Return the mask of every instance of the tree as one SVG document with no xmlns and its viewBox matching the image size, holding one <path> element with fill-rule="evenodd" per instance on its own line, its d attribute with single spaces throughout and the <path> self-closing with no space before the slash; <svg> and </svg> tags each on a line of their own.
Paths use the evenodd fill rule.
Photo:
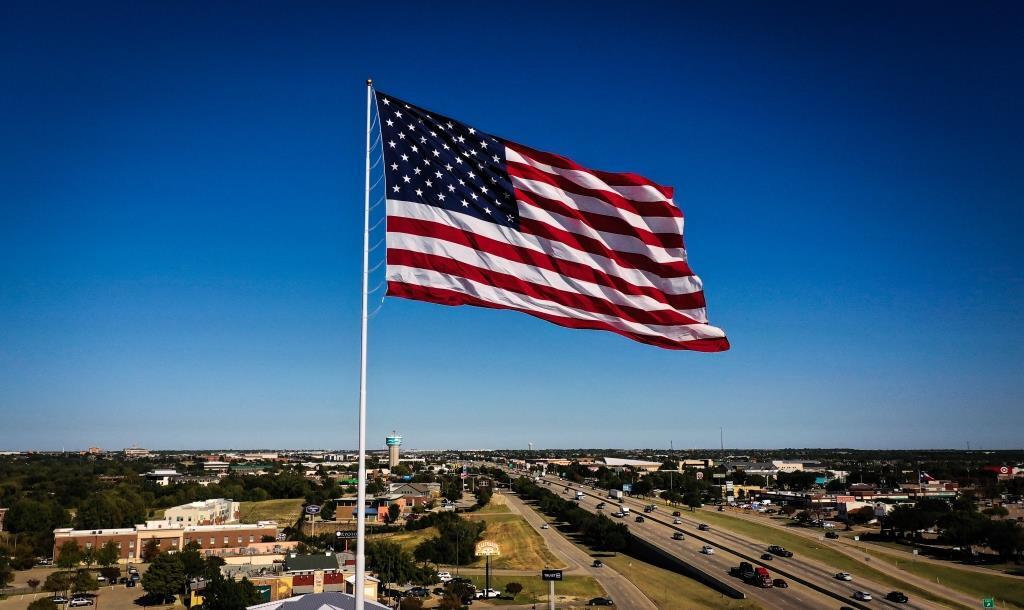
<svg viewBox="0 0 1024 610">
<path fill-rule="evenodd" d="M 482 508 L 488 504 L 491 500 L 493 493 L 490 488 L 482 487 L 483 488 L 478 488 L 475 494 L 476 500 L 476 504 L 477 508 Z"/>
<path fill-rule="evenodd" d="M 73 587 L 75 592 L 82 592 L 93 591 L 99 588 L 98 581 L 91 571 L 83 569 L 81 569 L 76 571 L 73 580 Z"/>
<path fill-rule="evenodd" d="M 10 565 L 10 561 L 6 555 L 0 555 L 0 589 L 14 580 L 14 570 Z"/>
<path fill-rule="evenodd" d="M 998 505 L 1000 506 L 993 506 L 982 510 L 982 513 L 991 517 L 1004 517 L 1008 516 L 1009 512 L 1004 506 Z"/>
<path fill-rule="evenodd" d="M 214 578 L 208 580 L 203 594 L 204 598 L 203 610 L 243 610 L 260 602 L 261 598 L 251 581 L 244 577 L 238 581 L 224 577 L 218 573 Z"/>
<path fill-rule="evenodd" d="M 206 565 L 206 561 L 200 553 L 200 545 L 194 540 L 187 544 L 178 555 L 181 562 L 186 579 L 194 578 L 203 575 Z"/>
<path fill-rule="evenodd" d="M 1021 555 L 1024 551 L 1024 528 L 1014 521 L 1010 520 L 991 520 L 986 527 L 986 538 L 989 546 L 998 553 L 1002 561 L 1019 561 Z"/>
<path fill-rule="evenodd" d="M 47 576 L 43 584 L 43 589 L 49 592 L 66 594 L 71 587 L 72 583 L 72 573 L 68 572 L 53 572 Z"/>
<path fill-rule="evenodd" d="M 678 471 L 679 467 L 679 464 L 676 460 L 666 459 L 659 468 L 659 471 Z"/>
<path fill-rule="evenodd" d="M 505 587 L 505 591 L 514 599 L 523 589 L 523 584 L 516 582 L 508 582 Z"/>
<path fill-rule="evenodd" d="M 684 496 L 684 501 L 687 506 L 693 511 L 697 508 L 701 507 L 702 505 L 701 499 L 699 493 L 692 491 L 688 491 Z"/>
<path fill-rule="evenodd" d="M 40 586 L 41 582 L 38 578 L 31 578 L 27 580 L 27 585 L 31 588 L 33 592 Z"/>
<path fill-rule="evenodd" d="M 463 605 L 459 597 L 449 593 L 442 597 L 437 607 L 440 610 L 461 610 Z"/>
<path fill-rule="evenodd" d="M 413 597 L 405 597 L 401 599 L 399 606 L 400 610 L 421 610 L 423 607 L 423 600 Z"/>
<path fill-rule="evenodd" d="M 145 562 L 151 562 L 162 553 L 161 551 L 158 540 L 154 538 L 151 538 L 144 544 L 141 555 L 141 559 Z"/>
<path fill-rule="evenodd" d="M 826 483 L 825 488 L 826 491 L 832 493 L 843 491 L 846 489 L 846 485 L 839 479 L 832 479 Z"/>
<path fill-rule="evenodd" d="M 401 514 L 401 507 L 397 504 L 393 503 L 388 506 L 388 519 L 390 523 L 396 522 L 399 518 Z"/>
<path fill-rule="evenodd" d="M 31 602 L 28 606 L 28 610 L 59 610 L 51 597 L 42 597 Z"/>
<path fill-rule="evenodd" d="M 874 508 L 869 506 L 865 506 L 856 509 L 848 513 L 848 518 L 850 522 L 861 525 L 869 523 L 873 519 L 875 518 Z"/>
<path fill-rule="evenodd" d="M 142 576 L 141 584 L 144 590 L 148 593 L 155 596 L 170 596 L 183 589 L 185 582 L 185 573 L 180 557 L 176 554 L 159 554 L 153 560 L 150 566 Z"/>
<path fill-rule="evenodd" d="M 102 567 L 107 567 L 115 565 L 118 561 L 120 554 L 118 546 L 114 541 L 108 541 L 103 545 L 97 549 L 93 555 L 96 564 Z"/>
<path fill-rule="evenodd" d="M 66 569 L 71 569 L 76 567 L 81 563 L 82 553 L 81 549 L 77 541 L 71 541 L 63 543 L 59 549 L 59 554 L 56 560 L 56 564 L 59 568 Z"/>
<path fill-rule="evenodd" d="M 113 584 L 119 579 L 121 575 L 121 571 L 119 567 L 115 566 L 105 566 L 100 569 L 100 573 L 109 583 Z"/>
</svg>

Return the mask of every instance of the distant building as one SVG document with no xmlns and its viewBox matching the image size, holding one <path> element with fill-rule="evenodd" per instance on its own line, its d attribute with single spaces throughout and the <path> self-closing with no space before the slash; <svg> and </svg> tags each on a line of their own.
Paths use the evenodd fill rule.
<svg viewBox="0 0 1024 610">
<path fill-rule="evenodd" d="M 150 451 L 146 449 L 133 446 L 133 447 L 123 449 L 123 453 L 126 458 L 133 459 L 144 458 L 149 457 L 152 455 Z"/>
<path fill-rule="evenodd" d="M 180 476 L 176 470 L 170 469 L 157 469 L 143 474 L 146 479 L 157 483 L 158 485 L 165 486 L 172 482 L 175 479 Z"/>
<path fill-rule="evenodd" d="M 399 483 L 389 483 L 389 494 L 397 494 L 405 496 L 422 496 L 436 498 L 441 495 L 441 483 L 424 483 L 403 482 Z"/>
<path fill-rule="evenodd" d="M 204 473 L 227 473 L 230 467 L 230 463 L 225 461 L 218 461 L 211 460 L 203 462 L 203 467 Z"/>
<path fill-rule="evenodd" d="M 598 465 L 602 464 L 612 470 L 623 470 L 627 468 L 649 472 L 657 471 L 663 463 L 650 461 L 622 458 L 605 457 L 598 460 Z"/>
<path fill-rule="evenodd" d="M 402 443 L 402 437 L 394 432 L 390 436 L 386 437 L 386 444 L 388 448 L 388 461 L 389 469 L 394 469 L 400 462 L 400 447 Z"/>
<path fill-rule="evenodd" d="M 216 525 L 234 523 L 238 522 L 240 503 L 228 499 L 218 498 L 181 505 L 170 508 L 165 511 L 164 520 L 170 524 L 199 525 Z"/>
<path fill-rule="evenodd" d="M 97 447 L 89 447 L 87 451 L 86 452 L 87 454 L 94 455 L 103 454 L 104 452 L 101 448 Z"/>
<path fill-rule="evenodd" d="M 262 542 L 264 536 L 277 537 L 278 526 L 275 521 L 261 521 L 255 524 L 197 525 L 168 524 L 164 521 L 149 521 L 129 528 L 116 528 L 92 530 L 75 530 L 71 528 L 59 528 L 54 530 L 54 558 L 59 557 L 60 549 L 66 542 L 76 541 L 82 549 L 96 549 L 111 541 L 118 545 L 121 559 L 130 560 L 140 558 L 143 547 L 153 538 L 163 552 L 177 552 L 190 542 L 196 542 L 204 554 L 246 554 L 245 550 L 249 545 Z"/>
</svg>

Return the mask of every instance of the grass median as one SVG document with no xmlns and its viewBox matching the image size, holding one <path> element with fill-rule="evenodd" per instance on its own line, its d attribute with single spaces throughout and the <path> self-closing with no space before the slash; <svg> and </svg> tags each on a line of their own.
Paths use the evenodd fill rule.
<svg viewBox="0 0 1024 610">
<path fill-rule="evenodd" d="M 753 610 L 761 608 L 754 600 L 738 600 L 727 597 L 688 577 L 673 571 L 661 568 L 627 555 L 618 556 L 601 558 L 604 563 L 628 579 L 661 610 L 707 610 L 726 609 Z"/>
<path fill-rule="evenodd" d="M 512 600 L 491 600 L 497 605 L 526 604 L 539 603 L 547 600 L 549 589 L 549 583 L 541 580 L 539 572 L 534 576 L 501 576 L 491 575 L 491 587 L 503 593 L 508 582 L 516 582 L 523 585 L 523 590 Z M 566 576 L 563 580 L 555 583 L 555 593 L 558 604 L 576 602 L 580 606 L 590 599 L 605 595 L 604 590 L 596 580 L 590 577 L 582 576 Z M 481 575 L 474 575 L 469 577 L 478 589 L 482 589 L 485 585 L 485 577 Z"/>
</svg>

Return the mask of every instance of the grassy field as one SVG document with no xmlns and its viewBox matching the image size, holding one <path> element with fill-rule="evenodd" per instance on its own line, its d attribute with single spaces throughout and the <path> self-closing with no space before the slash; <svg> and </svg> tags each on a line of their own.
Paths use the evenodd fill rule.
<svg viewBox="0 0 1024 610">
<path fill-rule="evenodd" d="M 542 538 L 520 515 L 512 513 L 493 513 L 487 514 L 474 513 L 466 516 L 473 520 L 484 520 L 488 524 L 483 538 L 499 543 L 502 554 L 491 561 L 492 568 L 501 569 L 542 569 L 546 567 L 555 568 L 564 567 L 564 563 L 553 555 Z M 484 563 L 482 560 L 471 565 L 481 568 Z"/>
<path fill-rule="evenodd" d="M 494 494 L 487 505 L 482 508 L 472 512 L 476 515 L 483 514 L 507 513 L 511 512 L 506 503 L 506 498 L 499 494 Z"/>
<path fill-rule="evenodd" d="M 517 582 L 523 585 L 523 589 L 514 600 L 494 600 L 495 605 L 517 605 L 537 603 L 547 601 L 548 591 L 548 583 L 541 580 L 539 574 L 532 576 L 491 576 L 491 588 L 504 592 L 506 584 L 510 582 Z M 566 576 L 563 581 L 557 582 L 555 586 L 555 591 L 559 607 L 564 608 L 566 603 L 582 606 L 591 598 L 606 595 L 603 589 L 594 578 L 579 576 Z M 469 577 L 478 588 L 483 588 L 485 584 L 485 579 L 483 575 Z"/>
<path fill-rule="evenodd" d="M 962 605 L 946 600 L 940 595 L 905 582 L 887 572 L 866 565 L 829 547 L 828 543 L 811 540 L 799 535 L 725 514 L 711 511 L 699 511 L 699 518 L 711 525 L 731 531 L 768 544 L 777 544 L 783 546 L 797 554 L 826 564 L 842 571 L 850 572 L 903 591 L 913 597 L 921 597 L 947 607 L 958 608 L 966 608 Z M 945 583 L 954 588 L 951 583 Z"/>
<path fill-rule="evenodd" d="M 995 597 L 998 608 L 1024 608 L 1024 578 L 992 575 L 933 564 L 929 562 L 898 560 L 890 554 L 865 547 L 864 552 L 899 569 L 933 581 L 981 599 L 987 597 Z"/>
<path fill-rule="evenodd" d="M 244 523 L 252 523 L 262 520 L 276 520 L 281 527 L 293 524 L 299 518 L 304 499 L 298 498 L 296 499 L 282 499 L 240 503 L 240 521 Z"/>
<path fill-rule="evenodd" d="M 385 540 L 399 544 L 406 550 L 412 553 L 418 544 L 424 541 L 438 535 L 438 529 L 431 527 L 419 530 L 380 534 L 370 536 L 370 540 Z"/>
<path fill-rule="evenodd" d="M 733 600 L 692 579 L 672 571 L 661 568 L 626 555 L 620 555 L 602 559 L 606 564 L 635 584 L 660 610 L 701 610 L 734 609 L 751 610 L 761 608 L 758 604 L 751 600 Z"/>
</svg>

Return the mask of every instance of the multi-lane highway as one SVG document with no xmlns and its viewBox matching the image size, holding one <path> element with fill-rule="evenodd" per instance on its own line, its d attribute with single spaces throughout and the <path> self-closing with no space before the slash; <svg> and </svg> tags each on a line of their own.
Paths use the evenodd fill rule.
<svg viewBox="0 0 1024 610">
<path fill-rule="evenodd" d="M 853 575 L 853 581 L 846 582 L 833 578 L 836 571 L 823 563 L 800 557 L 787 558 L 777 557 L 770 562 L 758 559 L 766 550 L 764 544 L 735 533 L 714 528 L 709 531 L 698 531 L 699 513 L 682 512 L 680 525 L 673 525 L 674 517 L 661 506 L 652 514 L 643 514 L 644 501 L 626 498 L 623 506 L 629 506 L 633 513 L 625 519 L 632 533 L 689 563 L 698 566 L 732 584 L 769 608 L 828 608 L 842 606 L 909 608 L 943 608 L 926 600 L 916 599 L 905 605 L 889 602 L 883 598 L 892 588 Z M 783 578 L 791 585 L 785 589 L 763 589 L 742 583 L 739 579 L 729 576 L 729 568 L 737 565 L 741 560 L 766 567 L 773 576 Z M 605 515 L 617 510 L 618 503 L 606 497 L 604 491 L 562 481 L 554 477 L 545 477 L 554 492 L 570 489 L 585 492 L 580 506 L 597 513 L 600 501 L 607 504 Z M 867 603 L 854 601 L 853 594 L 857 591 L 869 591 L 875 600 Z M 714 547 L 715 553 L 709 556 L 699 552 L 704 544 Z M 682 541 L 672 540 L 674 532 L 682 532 L 685 537 Z M 798 579 L 828 592 L 823 593 L 801 583 Z M 637 513 L 646 518 L 643 523 L 634 522 Z"/>
</svg>

